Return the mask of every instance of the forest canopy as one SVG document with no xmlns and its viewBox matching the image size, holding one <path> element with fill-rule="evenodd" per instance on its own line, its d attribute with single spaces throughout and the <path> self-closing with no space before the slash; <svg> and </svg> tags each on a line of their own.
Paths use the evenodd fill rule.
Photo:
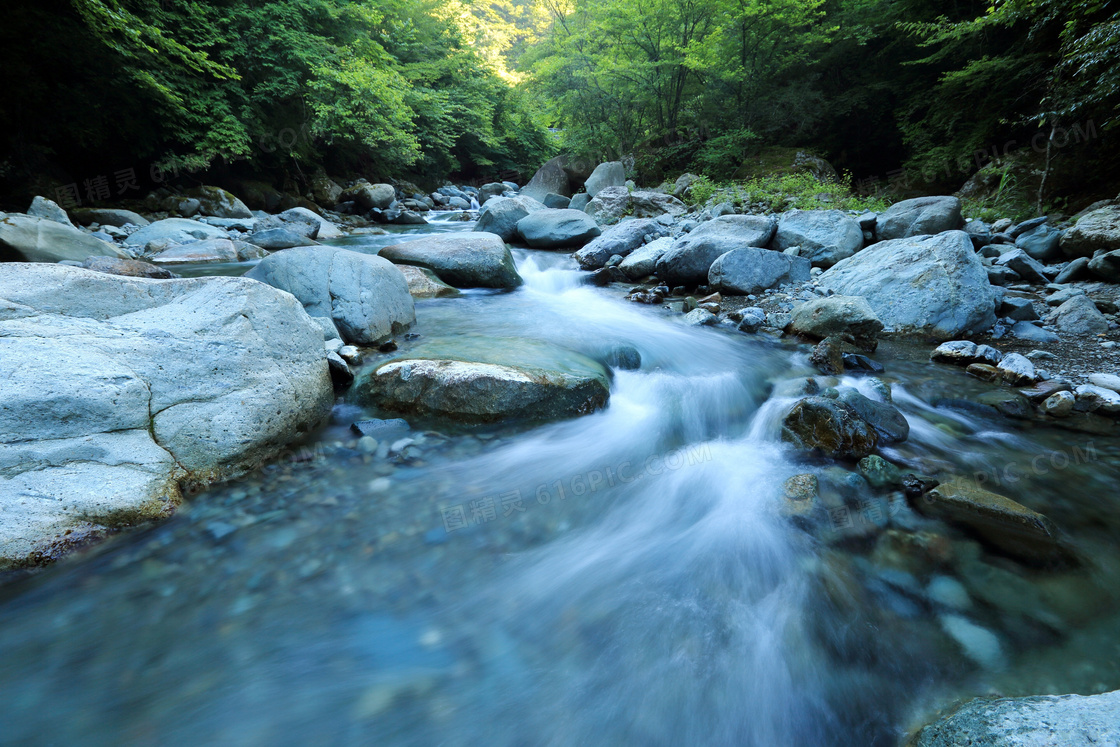
<svg viewBox="0 0 1120 747">
<path fill-rule="evenodd" d="M 659 179 L 691 169 L 718 179 L 734 177 L 747 158 L 772 146 L 808 149 L 858 177 L 909 169 L 935 186 L 954 189 L 1013 142 L 1042 144 L 1046 159 L 1075 132 L 1099 182 L 1115 171 L 1117 150 L 1109 137 L 1120 103 L 1120 4 L 1112 0 L 963 0 L 950 4 L 919 0 L 243 0 L 44 0 L 10 8 L 0 32 L 8 89 L 0 104 L 6 139 L 0 177 L 8 181 L 143 162 L 158 168 L 262 173 L 292 181 L 323 165 L 331 174 L 432 180 L 493 178 L 502 173 L 528 174 L 559 149 L 601 159 L 633 155 L 644 178 Z"/>
<path fill-rule="evenodd" d="M 46 0 L 9 7 L 0 35 L 8 89 L 0 104 L 5 129 L 4 174 L 32 174 L 52 169 L 77 175 L 84 170 L 108 170 L 140 160 L 162 170 L 231 168 L 291 172 L 323 164 L 344 173 L 361 172 L 371 177 L 416 174 L 442 178 L 454 172 L 514 170 L 550 157 L 555 142 L 525 88 L 514 85 L 492 38 L 487 6 L 476 8 L 455 0 Z"/>
</svg>

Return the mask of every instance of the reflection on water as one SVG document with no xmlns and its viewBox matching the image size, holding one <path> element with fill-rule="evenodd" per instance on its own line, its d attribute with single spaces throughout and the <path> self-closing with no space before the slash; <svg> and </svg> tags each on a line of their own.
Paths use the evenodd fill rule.
<svg viewBox="0 0 1120 747">
<path fill-rule="evenodd" d="M 419 342 L 479 335 L 547 340 L 594 356 L 622 342 L 641 352 L 640 371 L 614 371 L 610 406 L 594 415 L 535 427 L 437 428 L 417 433 L 404 452 L 367 456 L 355 450 L 347 424 L 367 413 L 345 402 L 307 450 L 314 458 L 285 461 L 197 497 L 166 524 L 123 535 L 81 557 L 0 591 L 0 723 L 4 742 L 465 745 L 591 744 L 890 745 L 932 704 L 971 693 L 1117 688 L 1114 659 L 1093 654 L 1114 631 L 1117 445 L 1106 439 L 1045 430 L 1015 430 L 998 417 L 932 405 L 977 387 L 958 372 L 931 366 L 906 346 L 883 347 L 895 401 L 911 422 L 911 439 L 883 453 L 917 472 L 991 475 L 989 486 L 1055 518 L 1089 562 L 1072 572 L 1023 569 L 825 464 L 804 462 L 776 440 L 781 407 L 765 404 L 774 381 L 810 374 L 793 344 L 683 325 L 679 316 L 624 302 L 614 291 L 586 287 L 566 254 L 515 251 L 526 284 L 514 293 L 477 292 L 417 304 Z M 810 537 L 780 515 L 785 479 L 807 471 L 850 490 L 848 504 L 882 509 L 852 521 L 860 529 Z M 366 236 L 332 242 L 370 252 L 402 237 Z M 1093 458 L 1079 463 L 1052 456 L 1089 444 Z M 1023 467 L 1014 483 L 1008 465 Z"/>
</svg>

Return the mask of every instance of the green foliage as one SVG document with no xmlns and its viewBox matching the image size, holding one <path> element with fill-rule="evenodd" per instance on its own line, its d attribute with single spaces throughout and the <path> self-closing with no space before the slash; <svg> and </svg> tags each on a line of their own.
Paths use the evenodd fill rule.
<svg viewBox="0 0 1120 747">
<path fill-rule="evenodd" d="M 0 115 L 18 128 L 5 144 L 9 151 L 36 152 L 45 158 L 97 162 L 104 171 L 139 160 L 165 168 L 196 170 L 246 163 L 253 169 L 302 173 L 300 167 L 325 162 L 372 177 L 388 177 L 406 171 L 436 180 L 457 171 L 530 170 L 553 153 L 543 115 L 505 67 L 500 52 L 514 43 L 512 20 L 493 33 L 502 17 L 500 4 L 426 0 L 81 0 L 44 0 L 45 6 L 11 12 L 0 35 L 0 62 L 18 76 L 0 106 Z M 34 65 L 15 39 L 32 40 Z"/>
<path fill-rule="evenodd" d="M 602 158 L 634 153 L 641 174 L 652 182 L 690 168 L 716 179 L 744 178 L 757 151 L 773 146 L 808 147 L 826 155 L 838 168 L 881 179 L 901 170 L 924 177 L 917 189 L 953 191 L 990 156 L 983 155 L 1011 141 L 1029 142 L 1039 128 L 1068 127 L 1093 119 L 1102 131 L 1114 125 L 1120 98 L 1120 8 L 1111 2 L 1064 0 L 964 0 L 949 4 L 917 0 L 543 0 L 552 17 L 539 44 L 518 59 L 572 151 Z M 1101 144 L 1093 156 L 1106 172 L 1115 173 L 1120 154 L 1114 145 Z"/>
<path fill-rule="evenodd" d="M 889 202 L 881 197 L 865 197 L 857 195 L 851 190 L 850 175 L 844 175 L 840 180 L 822 183 L 809 173 L 786 173 L 753 178 L 746 181 L 717 183 L 703 177 L 692 184 L 686 196 L 687 201 L 692 204 L 703 205 L 730 202 L 737 206 L 760 206 L 771 212 L 780 212 L 794 208 L 811 210 L 830 209 L 865 211 L 881 211 L 889 207 Z"/>
<path fill-rule="evenodd" d="M 705 176 L 701 176 L 691 184 L 686 192 L 685 199 L 690 204 L 703 205 L 707 204 L 720 188 L 720 185 Z"/>
<path fill-rule="evenodd" d="M 704 142 L 698 150 L 693 160 L 693 166 L 702 173 L 711 175 L 717 178 L 729 178 L 741 166 L 747 154 L 756 149 L 761 139 L 756 133 L 744 128 L 730 130 Z"/>
</svg>

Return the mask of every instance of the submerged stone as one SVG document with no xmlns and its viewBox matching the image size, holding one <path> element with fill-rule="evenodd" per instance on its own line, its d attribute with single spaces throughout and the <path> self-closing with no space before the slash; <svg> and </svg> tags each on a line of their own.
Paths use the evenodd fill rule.
<svg viewBox="0 0 1120 747">
<path fill-rule="evenodd" d="M 879 440 L 877 431 L 846 404 L 833 399 L 818 396 L 804 399 L 798 402 L 784 418 L 781 431 L 782 440 L 793 444 L 801 449 L 820 452 L 832 458 L 861 458 L 868 455 L 873 451 Z"/>
<path fill-rule="evenodd" d="M 916 507 L 924 514 L 940 518 L 970 528 L 992 546 L 1018 559 L 1032 561 L 1050 561 L 1068 558 L 1068 553 L 1060 546 L 1056 527 L 1050 519 L 1006 497 L 986 490 L 974 483 L 958 479 L 936 486 L 916 502 Z"/>
</svg>

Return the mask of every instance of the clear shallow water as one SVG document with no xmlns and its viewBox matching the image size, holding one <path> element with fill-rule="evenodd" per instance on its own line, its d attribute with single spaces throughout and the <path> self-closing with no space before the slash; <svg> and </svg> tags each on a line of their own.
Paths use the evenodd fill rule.
<svg viewBox="0 0 1120 747">
<path fill-rule="evenodd" d="M 468 429 L 427 425 L 412 459 L 368 457 L 354 451 L 347 426 L 364 411 L 341 401 L 333 422 L 298 454 L 245 479 L 196 496 L 169 522 L 114 538 L 88 553 L 0 591 L 0 742 L 108 744 L 721 744 L 748 745 L 893 744 L 930 706 L 980 692 L 1098 691 L 1120 687 L 1115 630 L 1118 445 L 1100 437 L 1043 429 L 1019 430 L 1006 420 L 931 404 L 987 387 L 922 360 L 925 351 L 885 346 L 880 358 L 912 428 L 911 439 L 886 455 L 931 474 L 982 474 L 990 487 L 1051 515 L 1090 562 L 1078 571 L 1032 571 L 983 552 L 974 543 L 864 487 L 854 487 L 851 536 L 813 539 L 780 516 L 783 480 L 802 471 L 835 476 L 828 464 L 806 462 L 777 442 L 782 402 L 767 399 L 773 382 L 809 374 L 803 347 L 714 330 L 686 328 L 679 317 L 623 301 L 616 291 L 583 287 L 569 257 L 558 253 L 516 251 L 525 286 L 509 295 L 482 291 L 417 304 L 419 342 L 478 334 L 546 340 L 595 355 L 621 342 L 641 351 L 641 370 L 614 372 L 610 406 L 595 415 L 536 427 Z M 937 575 L 960 580 L 972 595 L 968 609 L 948 610 L 924 591 Z M 963 620 L 995 638 L 972 635 L 972 658 L 944 631 Z M 366 252 L 400 240 L 399 236 L 370 236 L 338 242 Z"/>
</svg>

